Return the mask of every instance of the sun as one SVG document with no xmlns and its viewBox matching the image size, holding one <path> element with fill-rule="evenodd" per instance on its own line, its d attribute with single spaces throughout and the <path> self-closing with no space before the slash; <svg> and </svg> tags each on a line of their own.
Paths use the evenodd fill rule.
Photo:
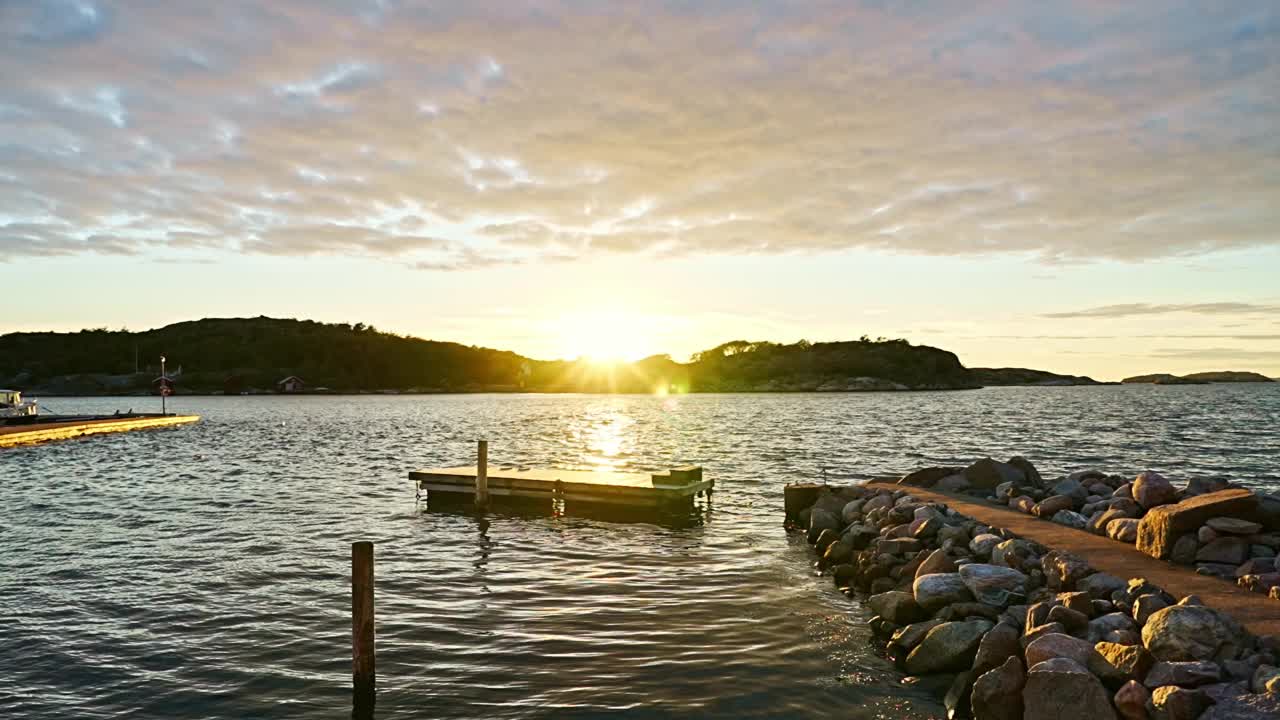
<svg viewBox="0 0 1280 720">
<path fill-rule="evenodd" d="M 558 337 L 559 355 L 567 359 L 582 359 L 598 364 L 607 364 L 635 361 L 658 352 L 654 340 L 655 319 L 632 312 L 611 310 L 598 310 L 561 316 L 557 321 L 555 333 Z"/>
</svg>

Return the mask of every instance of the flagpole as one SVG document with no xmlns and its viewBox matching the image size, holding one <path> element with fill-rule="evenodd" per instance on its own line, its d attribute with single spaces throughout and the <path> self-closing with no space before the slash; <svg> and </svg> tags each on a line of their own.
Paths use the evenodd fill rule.
<svg viewBox="0 0 1280 720">
<path fill-rule="evenodd" d="M 162 355 L 160 358 L 161 366 L 161 386 L 160 391 L 162 398 L 162 414 L 167 414 L 167 407 L 166 402 L 167 398 L 168 382 L 167 376 L 165 370 L 166 357 Z"/>
</svg>

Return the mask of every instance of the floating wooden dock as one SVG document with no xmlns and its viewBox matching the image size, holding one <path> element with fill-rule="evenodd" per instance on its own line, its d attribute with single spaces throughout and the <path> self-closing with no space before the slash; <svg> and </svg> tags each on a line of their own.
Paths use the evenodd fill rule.
<svg viewBox="0 0 1280 720">
<path fill-rule="evenodd" d="M 542 499 L 551 502 L 582 503 L 652 509 L 671 509 L 692 508 L 696 497 L 704 492 L 709 499 L 714 485 L 713 480 L 703 478 L 702 468 L 695 466 L 676 468 L 666 472 L 653 474 L 560 470 L 506 470 L 477 466 L 410 471 L 409 478 L 415 482 L 419 498 L 424 492 L 431 496 L 440 493 L 455 497 L 476 496 L 485 492 L 494 498 Z"/>
<path fill-rule="evenodd" d="M 77 438 L 96 434 L 121 432 L 177 426 L 193 423 L 201 418 L 197 415 L 123 415 L 125 416 L 82 419 L 51 419 L 51 421 L 8 426 L 0 426 L 0 448 L 4 448 Z"/>
</svg>

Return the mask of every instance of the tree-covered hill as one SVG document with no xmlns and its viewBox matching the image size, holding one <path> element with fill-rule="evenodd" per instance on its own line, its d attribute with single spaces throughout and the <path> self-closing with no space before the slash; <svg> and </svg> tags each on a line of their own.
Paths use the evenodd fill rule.
<svg viewBox="0 0 1280 720">
<path fill-rule="evenodd" d="M 67 333 L 25 332 L 0 335 L 0 384 L 48 394 L 122 394 L 148 391 L 159 372 L 158 358 L 165 354 L 180 393 L 273 391 L 278 380 L 291 375 L 301 376 L 309 390 L 360 391 L 386 390 L 439 392 L 484 391 L 614 392 L 838 391 L 892 389 L 948 389 L 974 387 L 971 377 L 953 353 L 900 340 L 869 340 L 823 343 L 729 342 L 695 355 L 689 363 L 678 363 L 662 355 L 627 364 L 603 365 L 582 361 L 539 361 L 510 352 L 385 333 L 368 326 L 257 317 L 248 319 L 205 319 L 139 332 L 98 329 Z"/>
</svg>

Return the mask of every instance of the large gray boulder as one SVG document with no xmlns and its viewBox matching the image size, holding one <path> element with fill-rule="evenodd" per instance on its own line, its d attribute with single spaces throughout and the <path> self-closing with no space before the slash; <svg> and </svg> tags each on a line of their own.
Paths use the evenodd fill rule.
<svg viewBox="0 0 1280 720">
<path fill-rule="evenodd" d="M 933 628 L 908 656 L 905 663 L 906 671 L 914 676 L 941 672 L 958 672 L 971 668 L 982 636 L 994 626 L 990 621 L 978 619 L 959 622 L 947 622 Z"/>
<path fill-rule="evenodd" d="M 1019 642 L 1020 634 L 1018 627 L 1002 621 L 984 635 L 981 641 L 973 663 L 973 669 L 980 673 L 997 667 L 1004 663 L 1007 658 L 1021 655 L 1022 650 Z"/>
<path fill-rule="evenodd" d="M 1020 659 L 1015 656 L 1007 657 L 1003 664 L 980 675 L 975 682 L 971 694 L 971 714 L 975 720 L 1023 720 L 1023 705 L 1021 693 L 1025 683 L 1025 674 Z"/>
<path fill-rule="evenodd" d="M 1144 515 L 1139 526 L 1137 544 L 1139 550 L 1154 557 L 1168 560 L 1173 551 L 1175 542 L 1185 534 L 1191 534 L 1194 545 L 1194 533 L 1209 519 L 1220 516 L 1249 516 L 1258 504 L 1258 499 L 1250 490 L 1237 488 L 1210 493 L 1187 499 L 1175 504 L 1160 506 L 1152 509 Z"/>
<path fill-rule="evenodd" d="M 1116 716 L 1111 704 L 1110 695 L 1099 680 L 1083 666 L 1068 658 L 1056 658 L 1031 667 L 1028 672 L 1022 694 L 1024 713 L 1023 717 L 1038 720 L 1115 720 Z"/>
<path fill-rule="evenodd" d="M 1243 630 L 1237 622 L 1225 614 L 1204 606 L 1184 605 L 1175 605 L 1155 612 L 1142 629 L 1143 644 L 1157 660 L 1182 661 L 1229 659 L 1246 642 Z"/>
<path fill-rule="evenodd" d="M 816 543 L 818 538 L 824 530 L 830 530 L 834 532 L 838 532 L 840 528 L 840 519 L 832 512 L 818 508 L 814 508 L 810 515 L 810 522 L 807 536 L 810 544 Z"/>
<path fill-rule="evenodd" d="M 1189 661 L 1175 662 L 1161 661 L 1153 664 L 1147 674 L 1142 680 L 1144 685 L 1152 689 L 1167 685 L 1176 685 L 1184 687 L 1195 687 L 1215 683 L 1221 679 L 1221 668 L 1216 662 L 1206 661 Z"/>
<path fill-rule="evenodd" d="M 1027 576 L 1021 572 L 1008 567 L 991 564 L 971 563 L 960 567 L 958 573 L 966 586 L 978 602 L 1002 608 L 1012 604 L 1025 603 Z"/>
<path fill-rule="evenodd" d="M 916 570 L 915 575 L 916 578 L 924 575 L 942 573 L 955 573 L 957 569 L 955 562 L 942 549 L 938 549 L 931 552 L 921 563 Z"/>
<path fill-rule="evenodd" d="M 916 577 L 912 587 L 912 593 L 917 604 L 930 614 L 948 605 L 973 600 L 972 595 L 959 573 L 935 573 Z"/>
<path fill-rule="evenodd" d="M 1201 690 L 1195 690 L 1174 686 L 1164 686 L 1155 689 L 1148 704 L 1148 712 L 1153 720 L 1195 720 L 1214 702 Z"/>
</svg>

